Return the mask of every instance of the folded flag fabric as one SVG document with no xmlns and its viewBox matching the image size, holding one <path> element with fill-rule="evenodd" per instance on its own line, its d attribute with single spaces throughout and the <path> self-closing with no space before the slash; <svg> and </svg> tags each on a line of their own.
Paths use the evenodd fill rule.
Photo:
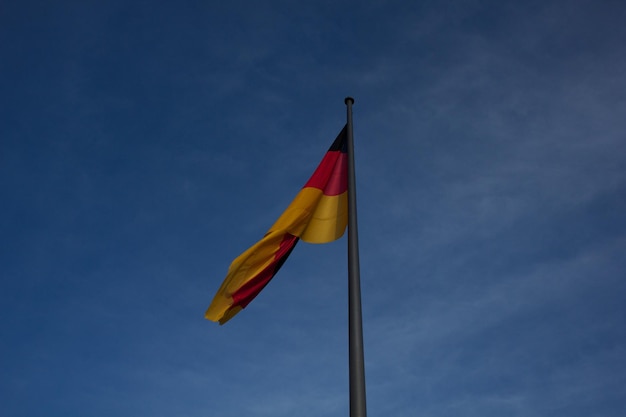
<svg viewBox="0 0 626 417">
<path fill-rule="evenodd" d="M 348 219 L 347 176 L 347 142 L 346 127 L 344 127 L 329 149 L 313 174 L 288 207 L 261 240 L 244 252 L 231 263 L 226 277 L 205 314 L 205 318 L 224 324 L 251 302 L 276 274 L 300 239 L 308 243 L 325 243 L 333 241 L 342 236 L 346 228 Z"/>
</svg>

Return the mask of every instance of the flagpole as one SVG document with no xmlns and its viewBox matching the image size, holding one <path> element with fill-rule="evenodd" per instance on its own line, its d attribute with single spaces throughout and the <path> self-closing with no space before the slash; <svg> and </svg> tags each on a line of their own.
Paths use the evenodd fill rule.
<svg viewBox="0 0 626 417">
<path fill-rule="evenodd" d="M 355 100 L 351 97 L 346 97 L 344 101 L 347 107 L 348 173 L 348 206 L 349 210 L 348 231 L 348 275 L 349 309 L 349 374 L 350 396 L 350 417 L 366 417 L 366 400 L 364 358 L 361 301 L 358 237 L 356 198 L 356 183 L 354 155 L 352 119 L 352 106 Z"/>
</svg>

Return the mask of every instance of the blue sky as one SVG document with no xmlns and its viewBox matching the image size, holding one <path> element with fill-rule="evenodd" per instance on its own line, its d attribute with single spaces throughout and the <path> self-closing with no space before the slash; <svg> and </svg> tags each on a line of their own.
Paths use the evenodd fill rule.
<svg viewBox="0 0 626 417">
<path fill-rule="evenodd" d="M 626 413 L 626 48 L 626 6 L 620 1 L 481 1 L 153 2 L 132 0 L 45 2 L 0 2 L 0 402 L 3 416 L 110 416 L 331 417 L 348 415 L 346 238 L 327 245 L 299 245 L 275 279 L 248 308 L 223 327 L 202 318 L 232 259 L 260 238 L 303 185 L 345 122 L 344 96 L 355 96 L 354 114 L 368 415 L 401 417 L 620 416 Z"/>
</svg>

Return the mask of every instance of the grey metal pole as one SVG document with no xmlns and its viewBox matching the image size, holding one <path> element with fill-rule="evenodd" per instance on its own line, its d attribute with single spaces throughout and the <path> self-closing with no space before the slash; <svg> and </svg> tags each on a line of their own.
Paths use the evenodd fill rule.
<svg viewBox="0 0 626 417">
<path fill-rule="evenodd" d="M 347 112 L 348 192 L 349 217 L 348 224 L 348 259 L 349 325 L 349 373 L 350 395 L 350 417 L 366 417 L 366 398 L 362 320 L 360 278 L 357 217 L 356 194 L 356 182 L 354 156 L 352 118 L 352 106 L 355 100 L 351 97 L 346 97 Z"/>
</svg>

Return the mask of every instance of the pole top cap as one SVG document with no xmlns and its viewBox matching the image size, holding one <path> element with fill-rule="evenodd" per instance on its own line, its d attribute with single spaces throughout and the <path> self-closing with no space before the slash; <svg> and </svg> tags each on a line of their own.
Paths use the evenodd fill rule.
<svg viewBox="0 0 626 417">
<path fill-rule="evenodd" d="M 353 97 L 352 97 L 349 96 L 344 99 L 344 103 L 347 105 L 350 104 L 354 104 L 355 101 Z"/>
</svg>

